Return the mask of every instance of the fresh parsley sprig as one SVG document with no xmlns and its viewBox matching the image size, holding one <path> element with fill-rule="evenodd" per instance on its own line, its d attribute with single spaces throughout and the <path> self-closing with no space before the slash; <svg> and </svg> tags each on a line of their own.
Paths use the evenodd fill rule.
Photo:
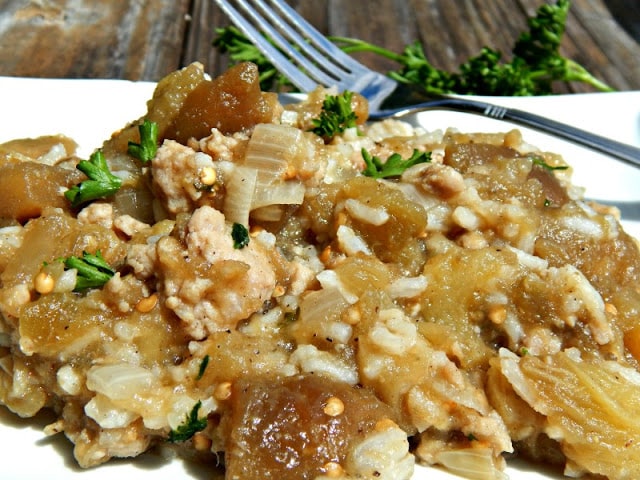
<svg viewBox="0 0 640 480">
<path fill-rule="evenodd" d="M 388 73 L 390 77 L 404 83 L 417 85 L 432 94 L 463 94 L 517 96 L 552 94 L 554 82 L 579 82 L 587 84 L 601 91 L 612 91 L 611 87 L 594 76 L 578 63 L 561 55 L 559 49 L 564 34 L 570 0 L 557 0 L 555 4 L 543 4 L 537 11 L 535 16 L 528 19 L 528 30 L 521 33 L 511 50 L 511 59 L 506 59 L 501 52 L 486 46 L 476 55 L 459 65 L 458 71 L 448 71 L 436 67 L 428 59 L 420 42 L 407 44 L 401 54 L 359 39 L 333 36 L 329 39 L 347 53 L 368 52 L 391 60 L 399 64 L 399 68 Z M 222 52 L 229 52 L 233 61 L 254 61 L 261 72 L 261 89 L 280 91 L 282 86 L 289 84 L 288 80 L 260 53 L 242 33 L 233 27 L 215 30 L 218 36 L 213 44 Z"/>
<path fill-rule="evenodd" d="M 80 183 L 65 191 L 64 195 L 71 203 L 74 208 L 82 205 L 90 201 L 110 196 L 116 193 L 120 188 L 122 184 L 122 180 L 110 171 L 105 158 L 102 152 L 98 150 L 91 155 L 89 160 L 82 160 L 77 164 L 76 168 L 86 174 L 88 179 Z"/>
<path fill-rule="evenodd" d="M 543 4 L 537 11 L 535 16 L 528 19 L 528 30 L 521 33 L 512 49 L 510 61 L 505 61 L 501 52 L 485 46 L 478 55 L 461 64 L 458 72 L 449 72 L 435 67 L 428 60 L 420 43 L 416 42 L 407 46 L 401 54 L 355 39 L 340 37 L 331 37 L 347 53 L 367 51 L 372 52 L 401 64 L 400 70 L 390 72 L 389 76 L 401 82 L 420 85 L 430 94 L 464 94 L 518 96 L 551 94 L 553 90 L 553 82 L 559 81 L 568 82 L 574 81 L 586 83 L 600 91 L 612 91 L 611 87 L 596 78 L 578 63 L 561 55 L 559 49 L 564 33 L 570 4 L 570 0 L 557 0 L 556 4 Z"/>
<path fill-rule="evenodd" d="M 74 290 L 78 292 L 84 291 L 90 288 L 100 288 L 114 276 L 115 272 L 102 256 L 99 249 L 94 255 L 83 251 L 82 257 L 71 256 L 63 260 L 66 269 L 77 269 L 76 284 Z"/>
<path fill-rule="evenodd" d="M 405 170 L 414 165 L 422 163 L 426 163 L 431 161 L 431 152 L 420 152 L 416 148 L 408 159 L 403 159 L 401 155 L 397 153 L 392 154 L 384 163 L 378 156 L 372 156 L 367 150 L 362 148 L 361 153 L 366 165 L 362 172 L 363 175 L 375 178 L 388 178 L 400 176 Z"/>
<path fill-rule="evenodd" d="M 132 141 L 128 141 L 128 153 L 134 157 L 146 163 L 152 160 L 156 154 L 158 146 L 158 124 L 146 119 L 138 127 L 140 138 L 140 144 Z"/>
<path fill-rule="evenodd" d="M 328 141 L 337 135 L 344 132 L 347 128 L 357 127 L 357 117 L 352 107 L 351 103 L 353 92 L 345 91 L 337 95 L 328 95 L 324 98 L 322 109 L 318 117 L 311 121 L 314 126 L 311 130 L 312 132 Z"/>
<path fill-rule="evenodd" d="M 198 401 L 189 414 L 185 416 L 185 420 L 183 424 L 179 425 L 176 429 L 169 432 L 168 441 L 172 443 L 184 442 L 193 437 L 196 433 L 205 429 L 207 425 L 207 419 L 205 418 L 200 419 L 198 416 L 198 412 L 202 405 L 202 401 Z"/>
<path fill-rule="evenodd" d="M 595 77 L 581 65 L 574 61 L 561 55 L 559 51 L 564 33 L 568 14 L 570 7 L 570 0 L 557 0 L 556 5 L 544 4 L 538 8 L 536 16 L 529 19 L 528 24 L 529 30 L 522 33 L 517 40 L 513 48 L 514 61 L 519 59 L 529 67 L 530 76 L 534 82 L 546 85 L 550 93 L 552 81 L 580 82 L 588 84 L 598 90 L 605 91 L 613 91 L 611 87 Z"/>
</svg>

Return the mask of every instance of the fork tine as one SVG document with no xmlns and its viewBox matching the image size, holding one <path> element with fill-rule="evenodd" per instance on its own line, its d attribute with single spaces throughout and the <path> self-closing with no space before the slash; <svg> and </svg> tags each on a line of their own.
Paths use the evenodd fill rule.
<svg viewBox="0 0 640 480">
<path fill-rule="evenodd" d="M 317 82 L 303 72 L 275 47 L 266 41 L 261 32 L 249 21 L 227 0 L 214 0 L 217 4 L 225 13 L 229 18 L 254 44 L 274 65 L 277 65 L 279 70 L 297 87 L 301 90 L 307 92 L 311 91 L 317 86 Z"/>
<path fill-rule="evenodd" d="M 286 76 L 302 91 L 312 91 L 318 84 L 328 87 L 335 86 L 342 90 L 356 85 L 363 76 L 367 76 L 367 82 L 370 77 L 378 74 L 371 71 L 345 53 L 327 39 L 282 0 L 214 0 L 236 25 L 261 51 Z M 275 47 L 265 39 L 265 33 L 273 41 Z"/>
<path fill-rule="evenodd" d="M 256 23 L 292 61 L 304 69 L 306 73 L 318 83 L 328 86 L 334 85 L 344 75 L 335 71 L 334 65 L 327 66 L 324 62 L 317 62 L 323 57 L 322 53 L 314 49 L 304 38 L 299 35 L 285 19 L 277 15 L 276 11 L 261 0 L 249 0 L 238 2 L 242 7 L 253 19 Z M 251 3 L 255 5 L 252 10 Z"/>
<path fill-rule="evenodd" d="M 267 2 L 277 9 L 288 22 L 289 25 L 293 26 L 298 33 L 294 32 L 289 33 L 298 45 L 309 54 L 312 58 L 321 56 L 332 61 L 332 65 L 347 73 L 367 72 L 368 69 L 348 55 L 330 41 L 283 0 L 267 0 Z"/>
<path fill-rule="evenodd" d="M 378 72 L 373 71 L 349 56 L 320 33 L 282 0 L 215 0 L 218 5 L 229 17 L 232 21 L 291 82 L 304 92 L 310 92 L 320 85 L 358 92 L 368 99 L 370 110 L 379 109 L 381 104 L 396 87 L 397 82 Z M 268 41 L 263 34 L 269 36 L 275 45 Z M 246 12 L 246 18 L 240 11 Z"/>
</svg>

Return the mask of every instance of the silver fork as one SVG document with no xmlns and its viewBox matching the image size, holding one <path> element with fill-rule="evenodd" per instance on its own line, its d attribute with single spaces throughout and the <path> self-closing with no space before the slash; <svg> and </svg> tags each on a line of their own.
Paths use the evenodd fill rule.
<svg viewBox="0 0 640 480">
<path fill-rule="evenodd" d="M 371 70 L 345 53 L 319 32 L 283 0 L 214 0 L 230 19 L 274 65 L 285 76 L 303 92 L 310 92 L 319 85 L 357 92 L 368 99 L 371 119 L 398 118 L 424 110 L 441 109 L 473 113 L 526 126 L 565 139 L 611 156 L 640 168 L 640 148 L 600 136 L 557 121 L 524 111 L 466 98 L 442 96 L 423 101 L 427 96 L 425 92 L 420 100 L 416 100 L 416 91 L 380 73 Z M 265 36 L 272 40 L 273 45 Z"/>
</svg>

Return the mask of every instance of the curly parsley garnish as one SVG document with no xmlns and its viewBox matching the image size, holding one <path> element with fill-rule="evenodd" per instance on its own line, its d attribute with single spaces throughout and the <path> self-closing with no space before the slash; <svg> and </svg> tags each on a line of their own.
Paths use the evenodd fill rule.
<svg viewBox="0 0 640 480">
<path fill-rule="evenodd" d="M 168 441 L 172 443 L 184 442 L 193 437 L 196 433 L 205 429 L 207 425 L 207 418 L 198 419 L 198 412 L 202 405 L 202 401 L 198 401 L 189 414 L 185 416 L 185 420 L 183 424 L 179 425 L 176 429 L 169 432 Z"/>
<path fill-rule="evenodd" d="M 389 72 L 389 76 L 401 82 L 422 86 L 430 94 L 450 94 L 505 95 L 518 96 L 551 94 L 553 90 L 553 82 L 582 82 L 602 91 L 612 91 L 611 87 L 596 78 L 581 65 L 560 53 L 560 46 L 564 35 L 568 11 L 570 7 L 570 0 L 557 0 L 556 4 L 543 4 L 537 11 L 535 16 L 528 19 L 528 30 L 521 33 L 511 50 L 510 60 L 506 61 L 502 52 L 486 46 L 475 56 L 460 64 L 457 72 L 446 71 L 435 67 L 427 58 L 422 46 L 418 41 L 409 45 L 399 54 L 356 39 L 344 38 L 331 39 L 349 53 L 365 51 L 373 52 L 395 61 L 402 67 L 396 71 Z"/>
<path fill-rule="evenodd" d="M 405 170 L 414 165 L 422 163 L 427 163 L 431 161 L 431 152 L 419 152 L 416 148 L 408 159 L 403 159 L 400 154 L 394 152 L 384 163 L 379 157 L 371 155 L 364 147 L 361 152 L 366 165 L 365 169 L 361 170 L 363 175 L 375 178 L 382 178 L 397 177 L 401 175 Z"/>
<path fill-rule="evenodd" d="M 95 254 L 91 254 L 84 251 L 82 257 L 71 256 L 63 260 L 66 269 L 77 269 L 76 285 L 74 291 L 83 291 L 92 288 L 100 288 L 115 275 L 115 271 L 111 267 L 104 259 L 98 249 Z"/>
<path fill-rule="evenodd" d="M 143 123 L 139 125 L 140 143 L 136 143 L 132 141 L 128 141 L 128 153 L 134 157 L 140 160 L 144 163 L 151 161 L 156 154 L 158 146 L 158 124 L 145 119 Z"/>
<path fill-rule="evenodd" d="M 69 200 L 74 208 L 93 200 L 110 196 L 116 193 L 120 188 L 122 184 L 122 180 L 117 176 L 111 173 L 108 166 L 105 158 L 102 152 L 98 150 L 91 155 L 89 160 L 82 160 L 77 164 L 76 168 L 86 174 L 88 179 L 78 184 L 64 192 L 65 197 Z"/>
<path fill-rule="evenodd" d="M 232 227 L 232 231 L 231 233 L 234 244 L 234 249 L 241 249 L 245 247 L 249 244 L 250 238 L 249 232 L 247 228 L 243 225 L 239 223 L 234 223 Z"/>
<path fill-rule="evenodd" d="M 329 95 L 324 98 L 322 109 L 318 118 L 312 120 L 314 127 L 310 130 L 314 133 L 328 141 L 337 135 L 344 132 L 348 128 L 356 127 L 356 123 L 357 117 L 352 108 L 351 101 L 353 92 L 346 91 L 337 95 Z"/>
</svg>

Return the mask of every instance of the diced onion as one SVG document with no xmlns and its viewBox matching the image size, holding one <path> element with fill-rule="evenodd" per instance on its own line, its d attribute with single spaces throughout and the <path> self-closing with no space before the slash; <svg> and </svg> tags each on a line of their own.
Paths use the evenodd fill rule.
<svg viewBox="0 0 640 480">
<path fill-rule="evenodd" d="M 320 290 L 315 291 L 305 296 L 300 303 L 300 315 L 301 321 L 312 323 L 317 322 L 321 324 L 333 317 L 337 318 L 342 311 L 349 305 L 340 291 L 336 288 L 324 288 Z"/>
<path fill-rule="evenodd" d="M 142 390 L 149 389 L 154 382 L 155 377 L 151 371 L 141 367 L 125 364 L 108 365 L 94 366 L 88 371 L 86 385 L 91 390 L 102 394 L 113 399 L 125 399 L 133 397 Z"/>
<path fill-rule="evenodd" d="M 281 220 L 283 213 L 283 209 L 282 205 L 269 205 L 255 209 L 251 213 L 251 217 L 256 220 L 270 222 L 276 222 Z"/>
<path fill-rule="evenodd" d="M 296 155 L 300 141 L 302 131 L 296 128 L 280 124 L 257 124 L 255 128 L 250 140 L 248 142 L 244 165 L 255 169 L 259 172 L 259 177 L 281 178 L 287 169 L 291 159 Z"/>
<path fill-rule="evenodd" d="M 390 422 L 392 425 L 388 428 L 380 430 L 377 429 L 370 433 L 352 448 L 348 455 L 346 464 L 350 471 L 361 472 L 379 472 L 379 478 L 388 479 L 396 479 L 413 478 L 415 458 L 410 452 L 406 433 L 396 425 Z"/>
<path fill-rule="evenodd" d="M 124 428 L 133 422 L 138 416 L 136 413 L 119 408 L 115 405 L 106 397 L 102 395 L 98 395 L 93 398 L 85 405 L 84 409 L 87 416 L 95 420 L 101 427 L 106 429 L 117 428 Z"/>
<path fill-rule="evenodd" d="M 302 203 L 305 195 L 305 188 L 303 184 L 294 180 L 286 181 L 284 177 L 293 160 L 299 153 L 302 132 L 298 129 L 285 125 L 257 124 L 247 146 L 244 163 L 236 169 L 227 182 L 227 195 L 225 199 L 224 212 L 228 221 L 247 225 L 250 211 L 258 210 L 253 217 L 261 220 L 272 221 L 281 220 L 282 209 L 260 210 L 273 205 L 298 205 Z"/>
<path fill-rule="evenodd" d="M 305 193 L 305 188 L 303 184 L 295 181 L 288 181 L 271 184 L 265 184 L 261 182 L 256 186 L 255 194 L 252 201 L 251 208 L 255 209 L 271 205 L 297 205 L 302 204 Z"/>
<path fill-rule="evenodd" d="M 436 456 L 437 463 L 441 464 L 454 474 L 459 475 L 464 478 L 483 480 L 507 480 L 508 476 L 495 467 L 490 449 L 474 448 L 440 452 Z"/>
<path fill-rule="evenodd" d="M 245 226 L 249 224 L 249 214 L 255 189 L 257 177 L 257 172 L 254 168 L 244 167 L 241 166 L 236 168 L 226 183 L 227 191 L 224 203 L 223 212 L 228 222 L 235 223 L 239 223 Z"/>
</svg>

